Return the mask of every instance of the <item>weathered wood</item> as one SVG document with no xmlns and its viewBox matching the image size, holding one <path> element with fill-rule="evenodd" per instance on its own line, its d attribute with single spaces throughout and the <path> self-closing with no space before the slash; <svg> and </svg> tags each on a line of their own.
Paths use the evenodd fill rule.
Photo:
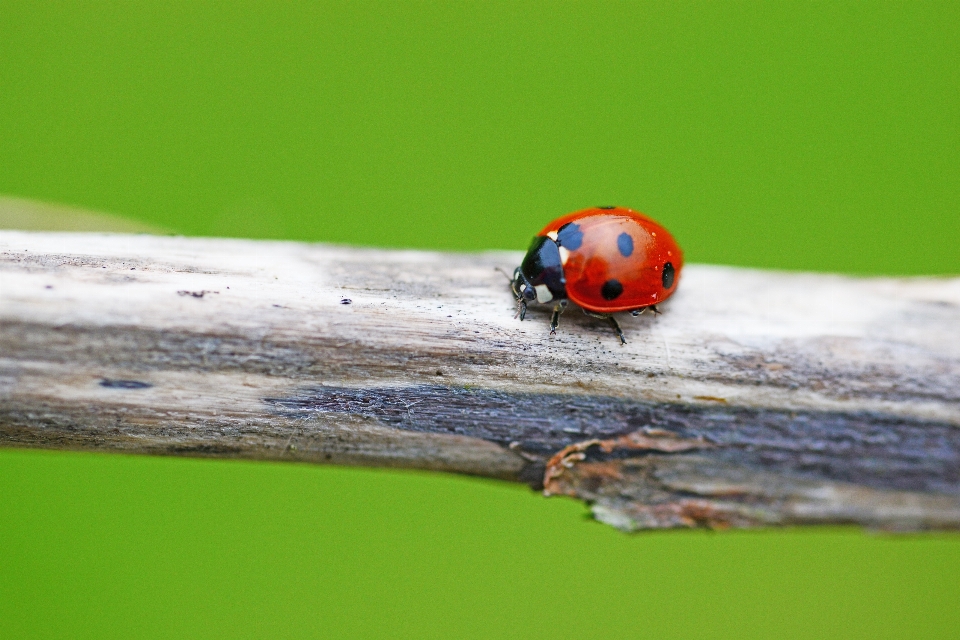
<svg viewBox="0 0 960 640">
<path fill-rule="evenodd" d="M 507 281 L 495 268 L 511 270 L 521 257 L 517 253 L 449 254 L 241 240 L 1 231 L 0 244 L 0 445 L 427 468 L 522 481 L 590 501 L 597 518 L 624 529 L 687 526 L 742 526 L 852 522 L 887 530 L 960 528 L 960 278 L 859 278 L 691 265 L 660 317 L 623 318 L 628 344 L 622 347 L 605 324 L 574 311 L 565 313 L 557 336 L 549 336 L 546 314 L 533 312 L 523 324 L 516 319 Z"/>
</svg>

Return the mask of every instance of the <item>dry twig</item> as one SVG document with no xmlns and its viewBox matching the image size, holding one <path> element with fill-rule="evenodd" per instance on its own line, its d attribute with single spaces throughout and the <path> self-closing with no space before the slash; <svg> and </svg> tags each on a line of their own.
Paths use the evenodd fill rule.
<svg viewBox="0 0 960 640">
<path fill-rule="evenodd" d="M 908 530 L 960 528 L 960 278 L 873 279 L 689 265 L 676 296 L 662 307 L 663 315 L 623 319 L 629 344 L 621 346 L 604 323 L 568 310 L 556 338 L 548 336 L 547 317 L 533 312 L 523 324 L 513 318 L 513 301 L 499 267 L 509 270 L 520 260 L 516 253 L 451 254 L 221 239 L 2 231 L 0 238 L 0 444 L 12 446 L 323 462 L 434 469 L 516 480 L 590 501 L 597 518 L 621 528 L 766 525 L 853 522 L 876 528 Z"/>
</svg>

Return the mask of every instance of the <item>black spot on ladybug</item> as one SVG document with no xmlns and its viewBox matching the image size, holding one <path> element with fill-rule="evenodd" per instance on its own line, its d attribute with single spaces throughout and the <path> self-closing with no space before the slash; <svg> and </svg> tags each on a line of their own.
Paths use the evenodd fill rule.
<svg viewBox="0 0 960 640">
<path fill-rule="evenodd" d="M 571 251 L 579 249 L 582 244 L 583 236 L 580 226 L 575 223 L 567 223 L 558 229 L 558 244 Z"/>
<path fill-rule="evenodd" d="M 632 238 L 628 233 L 624 232 L 618 236 L 617 243 L 619 251 L 624 257 L 628 257 L 632 254 L 634 247 Z"/>
<path fill-rule="evenodd" d="M 623 286 L 617 279 L 610 279 L 604 283 L 601 289 L 601 295 L 607 300 L 613 300 L 620 296 L 623 292 Z"/>
<path fill-rule="evenodd" d="M 607 205 L 605 206 L 598 206 L 597 208 L 606 210 L 615 209 L 616 207 L 617 206 Z"/>
<path fill-rule="evenodd" d="M 675 277 L 675 271 L 673 266 L 670 262 L 664 263 L 662 274 L 662 283 L 664 288 L 667 289 L 671 288 L 673 286 Z"/>
</svg>

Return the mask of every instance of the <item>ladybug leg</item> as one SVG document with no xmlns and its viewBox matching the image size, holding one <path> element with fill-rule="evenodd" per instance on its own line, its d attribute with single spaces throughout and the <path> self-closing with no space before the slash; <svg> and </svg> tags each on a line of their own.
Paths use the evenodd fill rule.
<svg viewBox="0 0 960 640">
<path fill-rule="evenodd" d="M 550 335 L 555 335 L 556 331 L 559 321 L 560 315 L 564 310 L 566 306 L 566 300 L 562 300 L 554 307 L 553 311 L 550 324 Z"/>
<path fill-rule="evenodd" d="M 514 318 L 519 318 L 520 322 L 524 320 L 527 308 L 527 304 L 522 298 L 518 298 L 517 303 L 517 311 Z"/>
<path fill-rule="evenodd" d="M 555 307 L 552 314 L 550 324 L 550 335 L 556 335 L 556 331 L 559 321 L 561 311 L 560 311 L 559 307 Z"/>
<path fill-rule="evenodd" d="M 621 328 L 618 322 L 614 316 L 610 314 L 601 314 L 584 310 L 584 313 L 589 316 L 601 319 L 606 319 L 615 331 L 622 344 L 627 344 Z"/>
<path fill-rule="evenodd" d="M 625 338 L 621 328 L 616 318 L 612 315 L 608 315 L 607 318 L 612 327 L 615 331 L 620 340 L 621 344 L 626 344 Z"/>
<path fill-rule="evenodd" d="M 510 286 L 513 293 L 518 302 L 522 300 L 522 296 L 519 287 L 520 282 L 519 281 L 518 268 L 513 279 L 510 280 Z"/>
<path fill-rule="evenodd" d="M 636 309 L 631 311 L 631 315 L 634 317 L 641 315 L 648 310 L 652 311 L 656 315 L 662 314 L 655 305 L 649 305 L 649 306 Z"/>
<path fill-rule="evenodd" d="M 519 289 L 520 278 L 519 274 L 521 269 L 517 268 L 514 273 L 514 277 L 510 282 L 511 289 L 516 299 L 517 307 L 515 317 L 523 321 L 526 313 L 526 302 Z"/>
</svg>

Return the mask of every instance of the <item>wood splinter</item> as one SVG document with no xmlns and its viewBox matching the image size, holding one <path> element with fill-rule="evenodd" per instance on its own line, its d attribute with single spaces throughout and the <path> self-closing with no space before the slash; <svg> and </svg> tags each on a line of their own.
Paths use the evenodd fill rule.
<svg viewBox="0 0 960 640">
<path fill-rule="evenodd" d="M 602 321 L 571 313 L 552 337 L 549 311 L 529 310 L 526 323 L 514 318 L 516 302 L 499 269 L 511 272 L 521 255 L 511 252 L 464 254 L 363 249 L 281 242 L 126 235 L 1 231 L 0 247 L 0 446 L 336 463 L 441 470 L 521 482 L 588 501 L 598 519 L 625 530 L 694 526 L 727 527 L 852 523 L 882 530 L 960 529 L 960 278 L 862 278 L 688 265 L 677 293 L 654 314 L 620 318 L 629 342 L 622 347 Z"/>
</svg>

